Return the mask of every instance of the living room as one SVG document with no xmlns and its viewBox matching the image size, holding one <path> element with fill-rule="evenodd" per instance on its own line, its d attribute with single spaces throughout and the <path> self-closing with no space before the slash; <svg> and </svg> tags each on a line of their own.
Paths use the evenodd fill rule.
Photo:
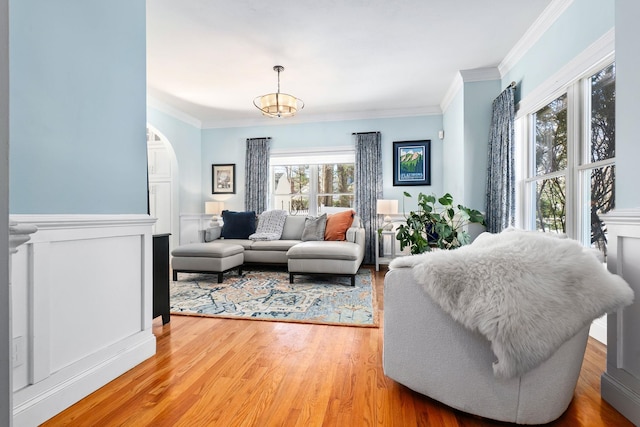
<svg viewBox="0 0 640 427">
<path fill-rule="evenodd" d="M 640 196 L 635 188 L 640 147 L 635 143 L 635 119 L 639 114 L 640 84 L 634 78 L 640 68 L 635 45 L 640 7 L 633 0 L 565 0 L 557 15 L 535 42 L 520 52 L 505 74 L 496 65 L 477 64 L 480 71 L 458 70 L 437 111 L 404 117 L 364 117 L 341 120 L 235 127 L 209 127 L 173 110 L 161 102 L 146 99 L 146 6 L 144 0 L 90 3 L 66 1 L 47 4 L 1 0 L 0 72 L 0 135 L 3 165 L 0 189 L 7 219 L 38 225 L 39 231 L 33 235 L 29 254 L 22 250 L 14 258 L 13 294 L 21 299 L 18 308 L 5 291 L 0 292 L 0 312 L 7 314 L 0 337 L 2 371 L 0 387 L 2 424 L 33 425 L 45 420 L 155 353 L 156 345 L 150 313 L 150 238 L 152 224 L 147 215 L 147 200 L 145 128 L 150 125 L 172 145 L 179 169 L 179 214 L 202 214 L 205 201 L 211 200 L 211 164 L 236 164 L 238 192 L 224 201 L 226 209 L 243 210 L 245 139 L 269 135 L 273 151 L 325 147 L 353 147 L 352 132 L 381 131 L 383 153 L 383 190 L 385 198 L 402 200 L 402 187 L 393 187 L 391 157 L 393 141 L 428 139 L 432 142 L 432 186 L 415 189 L 438 194 L 449 190 L 461 204 L 484 210 L 486 152 L 477 149 L 489 133 L 491 101 L 514 80 L 521 111 L 543 101 L 549 101 L 557 91 L 581 77 L 584 71 L 616 52 L 616 209 L 632 209 L 640 206 Z M 25 337 L 20 343 L 25 359 L 16 376 L 11 361 L 14 337 Z M 9 270 L 2 268 L 3 283 L 8 282 Z M 9 254 L 2 252 L 2 264 L 8 264 Z M 283 85 L 293 76 L 283 73 Z"/>
</svg>

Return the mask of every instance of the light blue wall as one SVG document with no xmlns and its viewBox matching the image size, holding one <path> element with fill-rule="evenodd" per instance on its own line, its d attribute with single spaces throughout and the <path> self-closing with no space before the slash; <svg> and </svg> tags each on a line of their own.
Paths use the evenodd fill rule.
<svg viewBox="0 0 640 427">
<path fill-rule="evenodd" d="M 225 208 L 236 210 L 244 209 L 244 170 L 246 138 L 271 137 L 271 150 L 323 147 L 354 146 L 353 132 L 381 131 L 382 147 L 384 155 L 382 159 L 383 167 L 384 198 L 400 200 L 401 210 L 403 190 L 415 195 L 421 192 L 440 194 L 442 190 L 442 143 L 438 138 L 438 132 L 442 127 L 442 115 L 428 116 L 308 123 L 259 126 L 238 128 L 206 129 L 202 131 L 202 189 L 205 199 L 211 199 L 211 165 L 218 163 L 236 163 L 236 184 L 238 191 L 236 195 L 227 196 Z M 431 186 L 394 187 L 392 177 L 392 141 L 428 139 L 432 140 L 431 153 Z M 405 206 L 407 210 L 415 209 L 416 205 L 409 199 Z"/>
<path fill-rule="evenodd" d="M 10 212 L 17 214 L 58 213 L 79 214 L 147 213 L 146 152 L 146 81 L 145 0 L 115 0 L 107 2 L 10 0 L 10 132 Z"/>
<path fill-rule="evenodd" d="M 480 211 L 485 211 L 486 178 L 488 139 L 492 110 L 492 102 L 500 92 L 500 80 L 468 82 L 463 84 L 448 106 L 443 115 L 443 120 L 445 132 L 443 161 L 444 192 L 449 192 L 453 197 L 455 202 Z"/>
<path fill-rule="evenodd" d="M 489 131 L 491 123 L 493 100 L 500 94 L 501 88 L 500 80 L 472 82 L 464 84 L 464 198 L 459 202 L 468 207 L 482 211 L 486 211 L 486 184 Z"/>
<path fill-rule="evenodd" d="M 640 56 L 638 52 L 638 40 L 640 40 L 640 3 L 636 0 L 617 0 L 616 5 L 616 149 L 616 208 L 640 208 L 640 192 L 637 187 L 640 180 L 640 169 L 638 165 L 640 158 L 640 141 L 638 135 L 638 118 L 640 118 Z"/>
<path fill-rule="evenodd" d="M 179 197 L 180 213 L 201 213 L 204 208 L 201 185 L 201 129 L 158 110 L 147 107 L 147 121 L 157 132 L 169 142 L 176 156 L 178 167 Z"/>
<path fill-rule="evenodd" d="M 567 9 L 534 45 L 502 79 L 503 87 L 515 80 L 518 85 L 518 99 L 524 99 L 529 93 L 613 27 L 615 23 L 614 0 L 575 0 Z"/>
<path fill-rule="evenodd" d="M 443 114 L 443 118 L 444 138 L 442 142 L 443 146 L 443 193 L 449 192 L 457 203 L 460 200 L 464 199 L 464 175 L 462 171 L 464 160 L 464 92 L 462 86 Z"/>
<path fill-rule="evenodd" d="M 638 19 L 640 15 L 640 2 L 631 0 L 575 0 L 569 8 L 536 44 L 503 79 L 503 84 L 514 80 L 519 83 L 521 100 L 535 88 L 586 48 L 601 37 L 615 25 L 616 39 L 616 184 L 616 208 L 640 207 L 640 194 L 637 190 L 637 183 L 640 179 L 640 174 L 637 164 L 640 157 L 640 146 L 637 135 L 637 121 L 640 116 L 640 108 L 637 103 L 640 98 L 640 84 L 638 80 L 638 73 L 640 66 L 637 43 L 640 36 L 638 29 Z"/>
</svg>

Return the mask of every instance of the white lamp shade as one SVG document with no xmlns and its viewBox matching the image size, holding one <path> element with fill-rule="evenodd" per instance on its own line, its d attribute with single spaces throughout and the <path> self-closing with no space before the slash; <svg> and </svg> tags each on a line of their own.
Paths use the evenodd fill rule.
<svg viewBox="0 0 640 427">
<path fill-rule="evenodd" d="M 389 200 L 381 199 L 377 200 L 377 204 L 376 209 L 378 214 L 385 215 L 390 215 L 398 213 L 398 200 Z"/>
<path fill-rule="evenodd" d="M 213 215 L 217 215 L 221 213 L 224 208 L 224 202 L 216 201 L 207 201 L 209 202 L 205 202 L 205 213 L 208 214 Z"/>
</svg>

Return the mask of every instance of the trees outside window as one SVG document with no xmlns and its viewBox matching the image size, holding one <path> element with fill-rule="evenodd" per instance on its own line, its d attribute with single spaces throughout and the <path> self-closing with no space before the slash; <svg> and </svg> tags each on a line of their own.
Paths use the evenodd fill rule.
<svg viewBox="0 0 640 427">
<path fill-rule="evenodd" d="M 288 210 L 290 214 L 307 214 L 316 215 L 328 211 L 353 208 L 355 191 L 354 174 L 354 162 L 336 163 L 313 163 L 313 156 L 308 156 L 308 164 L 284 164 L 278 165 L 273 163 L 289 163 L 293 161 L 288 158 L 280 158 L 272 159 L 270 200 L 272 208 Z M 324 157 L 315 160 L 324 160 Z"/>
<path fill-rule="evenodd" d="M 615 207 L 615 63 L 610 65 L 570 85 L 565 92 L 534 112 L 528 115 L 527 150 L 525 156 L 526 169 L 520 206 L 525 212 L 524 218 L 528 228 L 544 232 L 565 233 L 601 250 L 606 255 L 607 234 L 606 225 L 599 217 Z"/>
</svg>

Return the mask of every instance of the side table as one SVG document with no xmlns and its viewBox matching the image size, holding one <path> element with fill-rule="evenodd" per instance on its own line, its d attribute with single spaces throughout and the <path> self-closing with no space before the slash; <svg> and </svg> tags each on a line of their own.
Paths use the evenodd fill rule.
<svg viewBox="0 0 640 427">
<path fill-rule="evenodd" d="M 396 252 L 396 231 L 382 231 L 381 233 L 375 232 L 375 253 L 376 257 L 375 262 L 376 271 L 379 271 L 379 264 L 389 264 L 391 260 L 397 257 Z M 391 253 L 385 256 L 383 247 L 382 251 L 382 255 L 381 253 L 380 244 L 381 240 L 383 244 L 388 237 L 391 242 Z"/>
<path fill-rule="evenodd" d="M 162 316 L 162 321 L 163 325 L 170 321 L 169 273 L 169 238 L 170 234 L 157 234 L 153 236 L 153 317 Z"/>
</svg>

